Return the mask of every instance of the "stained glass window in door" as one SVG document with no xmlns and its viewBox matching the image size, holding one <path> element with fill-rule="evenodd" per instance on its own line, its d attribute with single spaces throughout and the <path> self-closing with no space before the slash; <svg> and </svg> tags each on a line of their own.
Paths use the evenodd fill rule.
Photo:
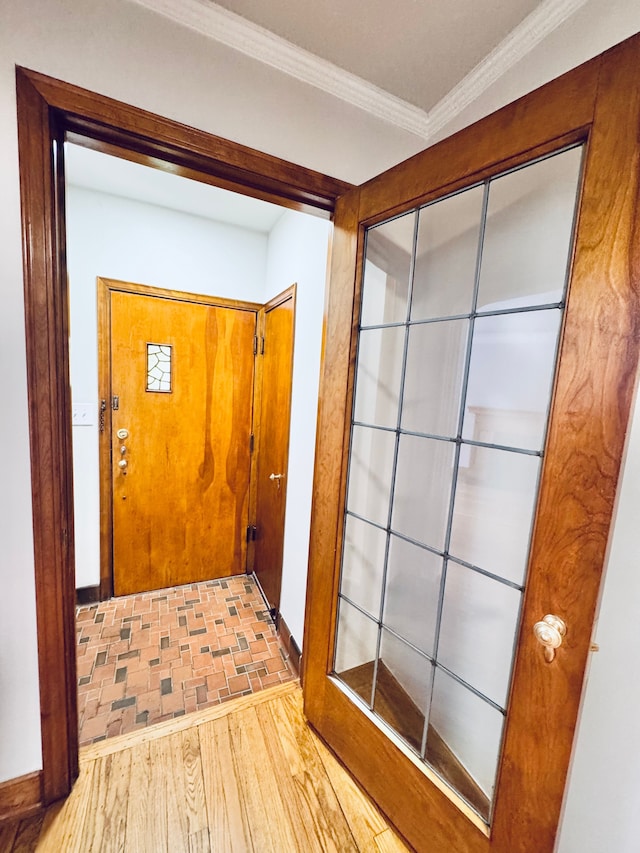
<svg viewBox="0 0 640 853">
<path fill-rule="evenodd" d="M 147 380 L 146 389 L 147 391 L 168 393 L 172 391 L 172 346 L 165 344 L 147 343 Z"/>
</svg>

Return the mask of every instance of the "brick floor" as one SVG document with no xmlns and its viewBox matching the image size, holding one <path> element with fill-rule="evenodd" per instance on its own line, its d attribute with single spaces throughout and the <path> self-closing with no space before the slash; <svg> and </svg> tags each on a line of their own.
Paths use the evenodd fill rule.
<svg viewBox="0 0 640 853">
<path fill-rule="evenodd" d="M 80 743 L 85 744 L 127 732 L 229 700 L 295 678 L 256 585 L 250 576 L 243 575 L 230 578 L 118 598 L 77 608 L 76 619 Z"/>
</svg>

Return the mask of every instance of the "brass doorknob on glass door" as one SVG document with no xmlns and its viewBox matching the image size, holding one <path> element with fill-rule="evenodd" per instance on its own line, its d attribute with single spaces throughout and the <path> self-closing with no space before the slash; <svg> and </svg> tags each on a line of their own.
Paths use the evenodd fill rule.
<svg viewBox="0 0 640 853">
<path fill-rule="evenodd" d="M 545 660 L 550 663 L 555 659 L 555 650 L 561 646 L 563 639 L 566 634 L 566 625 L 561 618 L 552 614 L 548 614 L 543 617 L 542 621 L 535 623 L 533 630 L 535 636 L 539 643 L 544 646 L 544 650 Z"/>
</svg>

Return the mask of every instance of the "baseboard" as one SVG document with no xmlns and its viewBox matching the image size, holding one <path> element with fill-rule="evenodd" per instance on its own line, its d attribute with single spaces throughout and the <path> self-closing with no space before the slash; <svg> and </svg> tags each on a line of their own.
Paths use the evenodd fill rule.
<svg viewBox="0 0 640 853">
<path fill-rule="evenodd" d="M 300 677 L 300 669 L 301 651 L 285 621 L 280 613 L 277 631 L 283 645 L 288 655 L 289 661 L 297 676 Z"/>
<path fill-rule="evenodd" d="M 94 586 L 81 587 L 76 589 L 76 601 L 77 605 L 85 605 L 95 603 L 101 601 L 100 588 L 99 584 Z"/>
<path fill-rule="evenodd" d="M 8 820 L 28 817 L 43 808 L 42 795 L 42 771 L 35 772 L 0 783 L 0 822 Z"/>
</svg>

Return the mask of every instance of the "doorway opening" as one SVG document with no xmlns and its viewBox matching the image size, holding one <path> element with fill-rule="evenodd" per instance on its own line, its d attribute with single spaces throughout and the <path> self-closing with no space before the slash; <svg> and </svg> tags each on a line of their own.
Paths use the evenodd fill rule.
<svg viewBox="0 0 640 853">
<path fill-rule="evenodd" d="M 44 806 L 68 794 L 78 773 L 78 747 L 75 643 L 74 513 L 73 509 L 71 421 L 72 411 L 69 377 L 69 310 L 65 228 L 64 141 L 76 141 L 126 159 L 283 205 L 286 209 L 319 213 L 330 219 L 338 198 L 351 188 L 344 182 L 33 71 L 17 68 L 16 75 L 23 239 L 29 416 L 34 532 L 34 556 L 41 720 L 42 768 L 38 786 L 40 801 Z"/>
<path fill-rule="evenodd" d="M 292 529 L 308 528 L 310 508 L 300 498 L 300 470 L 312 481 L 313 429 L 293 443 L 293 498 L 287 496 L 289 431 L 301 419 L 300 388 L 317 387 L 326 257 L 330 226 L 325 220 L 65 142 L 67 256 L 71 325 L 70 346 L 77 599 L 77 638 L 80 744 L 122 733 L 293 678 L 300 634 L 291 642 L 291 625 L 301 625 L 304 617 L 304 579 L 297 570 L 283 578 L 287 501 Z M 296 292 L 305 311 L 297 323 L 298 386 L 291 401 Z M 283 589 L 287 648 L 277 640 Z"/>
</svg>

